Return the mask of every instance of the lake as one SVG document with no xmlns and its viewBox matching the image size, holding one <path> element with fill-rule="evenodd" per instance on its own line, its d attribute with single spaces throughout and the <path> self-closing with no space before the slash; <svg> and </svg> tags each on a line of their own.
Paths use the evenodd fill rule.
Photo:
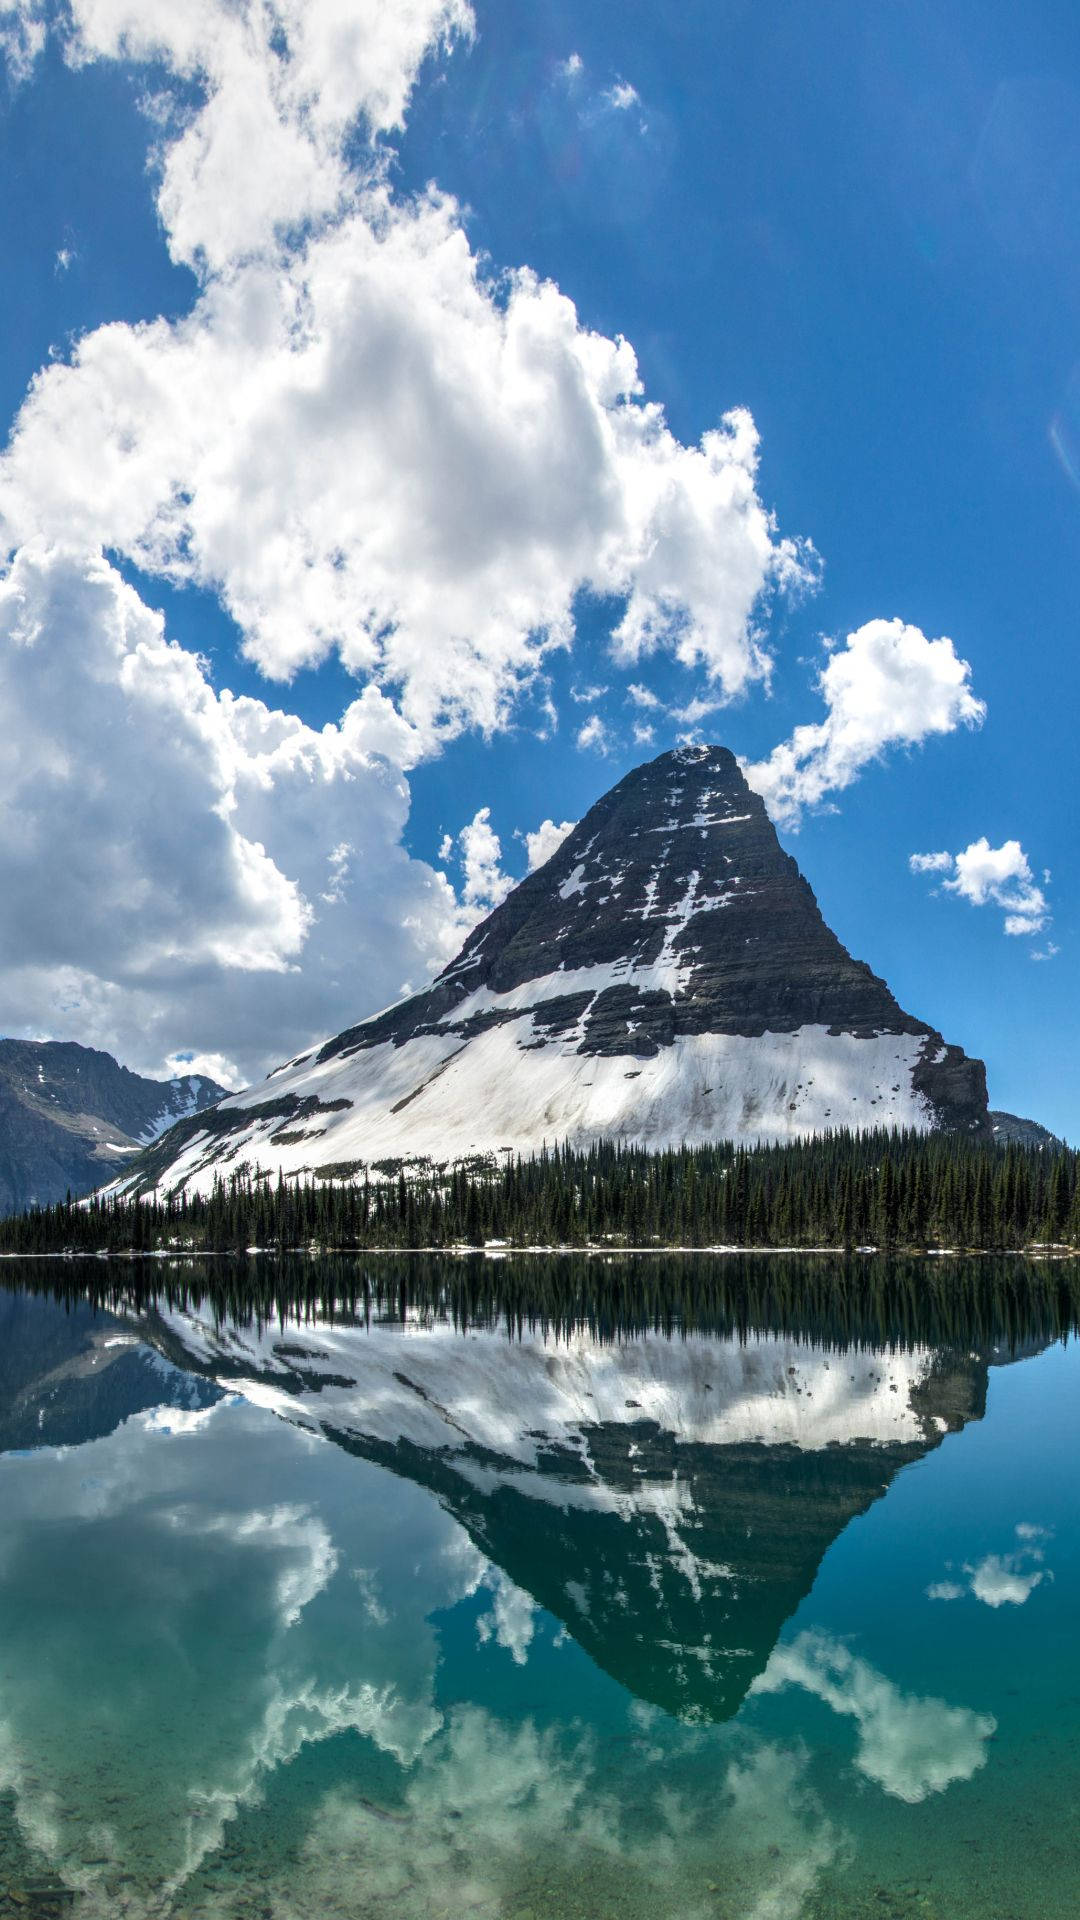
<svg viewBox="0 0 1080 1920">
<path fill-rule="evenodd" d="M 363 1260 L 220 1263 L 3 1262 L 0 1275 L 0 1914 L 47 1914 L 533 1920 L 1073 1919 L 1080 1908 L 1080 1580 L 1076 1482 L 1080 1447 L 1077 1262 L 659 1257 L 645 1259 Z"/>
</svg>

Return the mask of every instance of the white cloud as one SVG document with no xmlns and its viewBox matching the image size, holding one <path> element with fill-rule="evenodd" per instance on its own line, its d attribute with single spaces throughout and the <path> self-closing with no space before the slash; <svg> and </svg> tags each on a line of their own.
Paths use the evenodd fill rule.
<svg viewBox="0 0 1080 1920">
<path fill-rule="evenodd" d="M 6 65 L 13 82 L 21 83 L 29 77 L 38 58 L 44 49 L 47 35 L 44 7 L 35 0 L 25 0 L 22 5 L 4 9 L 0 14 L 0 58 Z"/>
<path fill-rule="evenodd" d="M 824 721 L 800 726 L 763 761 L 744 765 L 746 778 L 764 798 L 774 820 L 796 827 L 803 811 L 853 783 L 865 766 L 879 759 L 890 746 L 915 746 L 930 737 L 981 724 L 986 706 L 971 692 L 969 664 L 957 656 L 950 638 L 928 639 L 920 629 L 898 620 L 876 619 L 848 635 L 844 646 L 832 652 L 817 681 L 828 712 Z"/>
<path fill-rule="evenodd" d="M 824 1633 L 807 1631 L 774 1651 L 763 1674 L 752 1684 L 751 1693 L 774 1693 L 790 1685 L 802 1686 L 840 1715 L 854 1718 L 859 1732 L 855 1767 L 893 1797 L 914 1805 L 958 1781 L 967 1780 L 986 1763 L 986 1744 L 997 1728 L 993 1716 L 951 1706 L 938 1699 L 906 1694 L 843 1644 Z"/>
<path fill-rule="evenodd" d="M 472 910 L 472 918 L 478 913 L 486 913 L 503 900 L 515 884 L 514 880 L 503 872 L 500 865 L 502 854 L 501 841 L 490 824 L 490 808 L 485 807 L 478 810 L 471 821 L 463 827 L 457 837 L 463 871 L 462 899 L 466 908 Z"/>
<path fill-rule="evenodd" d="M 592 748 L 605 755 L 609 747 L 609 736 L 607 727 L 599 715 L 593 713 L 580 729 L 576 738 L 576 746 L 583 751 Z"/>
<path fill-rule="evenodd" d="M 113 1046 L 132 1064 L 155 1071 L 180 1051 L 217 1060 L 220 1078 L 239 1080 L 342 1024 L 361 980 L 374 1003 L 395 997 L 408 973 L 424 975 L 451 956 L 465 924 L 445 878 L 407 856 L 399 844 L 409 805 L 402 770 L 416 754 L 415 738 L 381 694 L 369 687 L 335 725 L 315 732 L 290 713 L 212 690 L 198 657 L 167 641 L 162 622 L 106 562 L 36 548 L 22 553 L 0 585 L 0 693 L 7 749 L 0 754 L 0 995 L 5 1027 Z"/>
<path fill-rule="evenodd" d="M 604 95 L 605 102 L 615 111 L 627 111 L 631 106 L 640 105 L 640 95 L 633 85 L 619 80 Z"/>
<path fill-rule="evenodd" d="M 584 62 L 579 52 L 573 51 L 561 65 L 560 70 L 566 79 L 572 80 L 578 77 L 584 70 Z"/>
<path fill-rule="evenodd" d="M 655 729 L 650 725 L 639 722 L 634 722 L 632 731 L 635 744 L 643 746 L 653 745 L 655 739 Z"/>
<path fill-rule="evenodd" d="M 539 683 L 545 651 L 573 642 L 575 597 L 588 590 L 623 601 L 611 649 L 626 664 L 663 649 L 701 672 L 717 699 L 730 700 L 770 674 L 762 621 L 772 594 L 813 582 L 813 551 L 781 536 L 757 489 L 758 437 L 749 413 L 736 408 L 694 446 L 681 443 L 643 392 L 631 345 L 583 329 L 571 301 L 523 267 L 496 280 L 471 249 L 458 203 L 433 188 L 411 199 L 396 193 L 381 137 L 400 127 L 425 57 L 473 31 L 467 0 L 190 0 L 71 0 L 56 12 L 68 61 L 144 64 L 158 210 L 171 254 L 198 275 L 192 310 L 178 318 L 99 326 L 33 381 L 0 461 L 0 520 L 8 754 L 0 771 L 6 943 L 0 935 L 0 1006 L 6 1026 L 103 1044 L 144 1069 L 186 1050 L 242 1079 L 421 981 L 452 952 L 468 920 L 444 877 L 402 851 L 409 767 L 462 728 L 506 725 L 521 688 Z M 153 577 L 210 590 L 236 622 L 245 656 L 278 680 L 337 653 L 363 688 L 336 726 L 314 731 L 287 710 L 213 690 L 197 657 L 169 643 L 160 621 L 100 556 L 119 555 Z M 31 0 L 2 14 L 2 51 L 23 75 L 43 47 L 42 10 Z M 466 859 L 465 903 L 472 914 L 509 883 L 477 839 Z M 592 714 L 578 742 L 604 750 L 604 722 Z"/>
<path fill-rule="evenodd" d="M 473 29 L 473 15 L 467 0 L 397 0 L 392 9 L 370 0 L 238 0 L 189 0 L 180 8 L 165 0 L 70 0 L 67 53 L 72 65 L 110 58 L 163 66 L 170 75 L 198 85 L 203 99 L 194 111 L 176 106 L 160 154 L 159 206 L 173 257 L 211 272 L 251 255 L 281 234 L 337 214 L 354 191 L 344 154 L 345 140 L 361 118 L 372 136 L 400 127 L 422 59 L 432 47 Z M 158 118 L 165 114 L 166 98 L 157 94 Z"/>
<path fill-rule="evenodd" d="M 528 860 L 528 871 L 532 872 L 545 864 L 558 849 L 577 823 L 573 821 L 556 822 L 547 817 L 534 832 L 525 832 L 524 838 Z"/>
<path fill-rule="evenodd" d="M 955 855 L 949 853 L 911 854 L 908 864 L 912 872 L 950 874 L 942 883 L 945 891 L 956 894 L 974 906 L 995 905 L 1005 912 L 1004 931 L 1009 936 L 1025 936 L 1041 932 L 1050 919 L 1048 902 L 1042 888 L 1035 883 L 1029 860 L 1018 840 L 1008 840 L 995 849 L 984 836 Z M 1057 951 L 1051 944 L 1046 951 L 1032 957 L 1047 958 Z"/>
<path fill-rule="evenodd" d="M 681 445 L 643 394 L 631 346 L 582 329 L 571 301 L 523 268 L 493 285 L 470 250 L 456 202 L 434 190 L 413 200 L 396 198 L 377 154 L 359 171 L 346 169 L 345 137 L 357 111 L 381 129 L 399 122 L 425 45 L 471 18 L 463 4 L 289 3 L 284 9 L 201 0 L 184 9 L 136 0 L 73 0 L 73 58 L 158 58 L 179 88 L 199 78 L 204 103 L 168 121 L 161 136 L 159 209 L 174 256 L 200 268 L 203 291 L 184 319 L 98 328 L 33 383 L 0 472 L 0 524 L 10 548 L 40 535 L 119 550 L 150 572 L 212 588 L 239 624 L 246 652 L 269 674 L 283 677 L 337 649 L 352 670 L 399 690 L 404 713 L 430 735 L 465 725 L 497 726 L 549 647 L 571 641 L 575 595 L 588 588 L 625 599 L 613 646 L 624 661 L 663 647 L 703 669 L 726 698 L 768 674 L 758 615 L 771 590 L 809 578 L 809 556 L 778 534 L 756 491 L 758 437 L 749 413 L 735 409 L 695 447 Z"/>
<path fill-rule="evenodd" d="M 580 686 L 573 686 L 570 690 L 571 700 L 576 704 L 593 704 L 609 691 L 607 684 L 593 683 Z"/>
<path fill-rule="evenodd" d="M 631 682 L 627 689 L 627 695 L 630 701 L 639 707 L 651 710 L 659 709 L 662 704 L 659 698 L 647 685 Z"/>
</svg>

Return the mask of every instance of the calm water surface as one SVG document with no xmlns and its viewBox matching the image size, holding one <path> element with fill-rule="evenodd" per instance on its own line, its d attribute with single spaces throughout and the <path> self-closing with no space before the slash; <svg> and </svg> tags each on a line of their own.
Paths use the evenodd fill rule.
<svg viewBox="0 0 1080 1920">
<path fill-rule="evenodd" d="M 205 1271 L 4 1264 L 0 1297 L 0 1913 L 527 1920 L 796 1920 L 796 1916 L 1062 1917 L 1080 1913 L 1080 1574 L 1076 1492 L 1080 1414 L 1073 1271 L 927 1263 L 902 1269 L 809 1262 L 507 1263 Z M 679 1297 L 679 1324 L 668 1328 L 656 1302 Z"/>
</svg>

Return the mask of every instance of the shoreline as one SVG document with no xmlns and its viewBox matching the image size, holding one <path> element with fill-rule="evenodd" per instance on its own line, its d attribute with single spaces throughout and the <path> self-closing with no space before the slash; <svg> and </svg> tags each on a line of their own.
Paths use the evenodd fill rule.
<svg viewBox="0 0 1080 1920">
<path fill-rule="evenodd" d="M 267 1259 L 332 1257 L 350 1260 L 374 1256 L 467 1258 L 479 1257 L 494 1261 L 537 1256 L 624 1258 L 773 1256 L 846 1258 L 965 1259 L 1021 1259 L 1044 1262 L 1080 1261 L 1080 1249 L 1063 1244 L 1034 1243 L 1029 1247 L 1005 1249 L 860 1245 L 856 1247 L 769 1245 L 742 1246 L 727 1244 L 706 1245 L 614 1246 L 605 1243 L 512 1245 L 492 1242 L 479 1247 L 465 1243 L 408 1247 L 261 1246 L 210 1248 L 179 1247 L 144 1249 L 65 1249 L 25 1252 L 0 1251 L 0 1262 L 37 1260 L 90 1261 L 237 1260 L 258 1257 Z"/>
</svg>

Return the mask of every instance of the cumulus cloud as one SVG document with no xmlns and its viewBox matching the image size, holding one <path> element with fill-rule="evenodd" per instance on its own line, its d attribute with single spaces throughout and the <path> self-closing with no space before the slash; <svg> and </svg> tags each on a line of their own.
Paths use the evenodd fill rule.
<svg viewBox="0 0 1080 1920">
<path fill-rule="evenodd" d="M 528 860 L 528 872 L 534 871 L 548 861 L 571 832 L 577 823 L 573 821 L 556 822 L 547 817 L 534 832 L 525 832 L 524 838 Z"/>
<path fill-rule="evenodd" d="M 981 724 L 986 705 L 972 693 L 970 663 L 958 657 L 950 638 L 928 639 L 921 630 L 898 619 L 876 619 L 849 634 L 843 647 L 832 651 L 817 680 L 828 713 L 823 721 L 800 726 L 763 761 L 743 764 L 747 780 L 762 795 L 774 820 L 796 827 L 805 808 L 819 805 L 829 794 L 849 787 L 864 769 L 892 747 L 914 747 L 930 737 Z"/>
<path fill-rule="evenodd" d="M 809 578 L 808 555 L 778 533 L 756 490 L 758 438 L 749 413 L 734 409 L 695 448 L 681 444 L 643 394 L 631 346 L 582 329 L 571 301 L 524 268 L 494 284 L 471 252 L 456 202 L 433 189 L 413 200 L 395 197 L 377 153 L 362 167 L 346 165 L 347 136 L 359 112 L 375 130 L 398 124 L 425 47 L 470 23 L 463 4 L 268 6 L 209 0 L 181 9 L 126 0 L 71 0 L 70 58 L 156 60 L 178 110 L 161 135 L 158 207 L 173 255 L 199 269 L 203 291 L 181 321 L 100 327 L 33 383 L 0 470 L 0 522 L 9 548 L 41 534 L 119 550 L 150 572 L 212 588 L 239 624 L 247 653 L 269 674 L 285 677 L 336 649 L 351 669 L 397 690 L 406 716 L 429 733 L 497 726 L 549 647 L 571 641 L 575 595 L 587 588 L 624 600 L 613 646 L 628 661 L 662 647 L 699 666 L 729 698 L 769 672 L 757 615 L 771 590 Z M 178 112 L 194 79 L 203 102 Z"/>
<path fill-rule="evenodd" d="M 626 111 L 632 106 L 640 104 L 640 96 L 637 90 L 632 84 L 619 80 L 604 95 L 605 102 L 615 111 Z"/>
<path fill-rule="evenodd" d="M 855 1720 L 858 1731 L 857 1769 L 881 1786 L 887 1794 L 913 1805 L 959 1781 L 968 1779 L 986 1763 L 986 1744 L 997 1727 L 993 1716 L 951 1706 L 939 1699 L 906 1694 L 840 1642 L 823 1633 L 807 1631 L 774 1651 L 764 1672 L 753 1684 L 752 1693 L 774 1693 L 792 1685 L 804 1688 L 837 1713 Z"/>
<path fill-rule="evenodd" d="M 515 883 L 501 868 L 502 849 L 500 839 L 491 826 L 489 807 L 480 809 L 460 832 L 457 839 L 463 871 L 463 899 L 467 908 L 488 912 L 505 898 Z"/>
<path fill-rule="evenodd" d="M 106 561 L 35 547 L 23 551 L 0 583 L 0 692 L 7 748 L 0 755 L 0 895 L 0 999 L 7 1031 L 45 1032 L 117 1048 L 133 1065 L 156 1071 L 179 1053 L 218 1064 L 218 1077 L 238 1082 L 340 1025 L 361 981 L 374 998 L 393 999 L 410 976 L 421 980 L 452 955 L 467 923 L 444 876 L 407 856 L 399 844 L 409 800 L 401 769 L 416 757 L 416 739 L 382 694 L 368 687 L 335 725 L 315 731 L 287 712 L 212 689 L 199 658 L 167 640 L 162 621 Z"/>
<path fill-rule="evenodd" d="M 912 873 L 950 875 L 942 881 L 943 889 L 964 899 L 974 906 L 994 905 L 1005 911 L 1004 932 L 1011 936 L 1027 936 L 1043 931 L 1050 917 L 1045 891 L 1035 881 L 1030 862 L 1018 840 L 1008 840 L 995 849 L 984 835 L 956 855 L 946 852 L 910 855 L 909 864 Z M 1051 957 L 1049 951 L 1035 956 L 1041 958 Z"/>
<path fill-rule="evenodd" d="M 472 251 L 459 203 L 434 187 L 411 197 L 396 191 L 387 154 L 426 61 L 473 34 L 468 0 L 190 0 L 57 0 L 53 28 L 71 65 L 117 60 L 145 69 L 152 179 L 168 249 L 197 276 L 188 313 L 91 330 L 33 380 L 0 461 L 0 558 L 10 592 L 5 662 L 28 666 L 27 687 L 87 685 L 87 714 L 62 712 L 52 746 L 25 695 L 26 743 L 12 726 L 0 783 L 10 927 L 35 882 L 21 955 L 0 954 L 3 1023 L 104 1044 L 144 1068 L 185 1050 L 245 1077 L 423 979 L 453 951 L 469 919 L 508 883 L 474 820 L 461 909 L 444 877 L 402 852 L 408 769 L 464 729 L 504 727 L 523 688 L 541 686 L 546 652 L 573 644 L 578 596 L 605 595 L 620 604 L 610 651 L 629 670 L 662 650 L 701 675 L 708 700 L 729 701 L 769 678 L 764 619 L 773 596 L 815 584 L 813 548 L 781 534 L 758 489 L 758 432 L 746 409 L 731 409 L 694 445 L 680 441 L 644 391 L 631 344 L 584 328 L 570 299 L 523 266 L 498 275 Z M 765 768 L 795 810 L 896 739 L 908 741 L 982 715 L 950 644 L 883 621 L 854 634 L 821 675 L 830 719 L 798 734 Z M 337 654 L 363 689 L 336 726 L 313 731 L 284 709 L 214 691 L 197 657 L 177 647 L 102 554 L 170 582 L 209 590 L 236 623 L 245 657 L 278 681 Z M 926 709 L 892 732 L 857 711 L 873 702 L 869 634 L 893 632 Z M 0 12 L 0 54 L 25 78 L 45 44 L 42 7 L 25 0 Z M 591 713 L 577 744 L 604 751 L 605 723 Z M 625 110 L 634 90 L 619 80 L 609 104 Z M 16 605 L 26 593 L 41 604 L 28 626 Z M 575 83 L 584 63 L 572 52 L 563 71 Z M 643 712 L 659 702 L 635 682 Z"/>
</svg>

